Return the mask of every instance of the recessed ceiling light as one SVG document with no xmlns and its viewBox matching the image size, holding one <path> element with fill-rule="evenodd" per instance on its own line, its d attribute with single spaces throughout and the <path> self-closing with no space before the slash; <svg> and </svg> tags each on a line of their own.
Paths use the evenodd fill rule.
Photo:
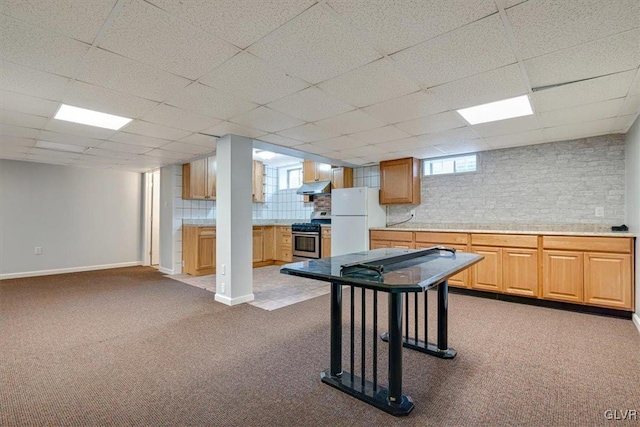
<svg viewBox="0 0 640 427">
<path fill-rule="evenodd" d="M 59 143 L 46 141 L 37 141 L 34 147 L 37 148 L 58 151 L 81 153 L 85 152 L 87 149 L 87 147 Z"/>
<path fill-rule="evenodd" d="M 533 112 L 528 95 L 517 97 L 494 102 L 457 110 L 457 111 L 468 123 L 472 125 L 489 122 L 524 116 L 533 114 Z"/>
<path fill-rule="evenodd" d="M 265 160 L 269 160 L 273 158 L 275 155 L 275 153 L 267 151 L 259 151 L 255 153 L 257 154 L 256 155 Z"/>
<path fill-rule="evenodd" d="M 115 130 L 118 130 L 132 120 L 132 119 L 77 107 L 62 104 L 60 108 L 54 117 L 56 119 L 93 126 Z"/>
</svg>

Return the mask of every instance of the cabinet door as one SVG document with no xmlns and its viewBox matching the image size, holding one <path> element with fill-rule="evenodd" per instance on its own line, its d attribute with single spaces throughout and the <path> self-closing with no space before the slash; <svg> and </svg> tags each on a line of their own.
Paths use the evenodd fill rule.
<svg viewBox="0 0 640 427">
<path fill-rule="evenodd" d="M 584 302 L 591 305 L 628 309 L 632 308 L 631 296 L 632 292 L 631 269 L 631 256 L 626 254 L 598 253 L 585 253 L 584 278 Z"/>
<path fill-rule="evenodd" d="M 391 246 L 391 242 L 385 241 L 375 240 L 371 240 L 370 243 L 370 249 L 373 250 L 373 249 L 390 248 Z"/>
<path fill-rule="evenodd" d="M 253 262 L 260 262 L 264 260 L 264 247 L 263 249 L 264 241 L 264 233 L 262 228 L 258 228 L 253 230 Z"/>
<path fill-rule="evenodd" d="M 330 164 L 320 163 L 316 163 L 316 181 L 331 181 L 332 177 L 332 169 Z"/>
<path fill-rule="evenodd" d="M 253 178 L 252 182 L 253 190 L 252 189 L 253 202 L 264 203 L 265 199 L 264 194 L 264 163 L 253 160 Z"/>
<path fill-rule="evenodd" d="M 545 250 L 543 253 L 543 298 L 579 303 L 583 302 L 583 284 L 584 264 L 582 252 L 560 251 L 553 251 Z"/>
<path fill-rule="evenodd" d="M 484 259 L 472 267 L 472 282 L 471 287 L 475 289 L 501 292 L 503 288 L 502 285 L 502 249 L 493 247 L 483 247 L 473 246 L 471 252 L 483 255 Z"/>
<path fill-rule="evenodd" d="M 316 162 L 314 161 L 308 160 L 304 160 L 303 165 L 303 182 L 312 182 L 316 181 Z"/>
<path fill-rule="evenodd" d="M 380 204 L 420 204 L 420 191 L 419 160 L 414 158 L 407 158 L 380 162 Z"/>
<path fill-rule="evenodd" d="M 216 260 L 216 237 L 215 232 L 203 232 L 198 237 L 197 259 L 196 270 L 214 269 Z"/>
<path fill-rule="evenodd" d="M 190 163 L 190 199 L 206 199 L 208 195 L 207 182 L 207 167 L 208 169 L 207 159 L 205 158 Z"/>
<path fill-rule="evenodd" d="M 533 249 L 502 248 L 502 252 L 503 264 L 502 262 L 503 274 L 503 288 L 505 293 L 525 296 L 536 297 L 539 295 L 538 286 L 538 251 Z"/>
<path fill-rule="evenodd" d="M 331 184 L 333 189 L 349 188 L 353 187 L 353 169 L 345 167 L 341 167 L 337 168 L 333 168 L 331 171 L 332 175 Z"/>
<path fill-rule="evenodd" d="M 331 236 L 324 236 L 323 234 L 321 241 L 321 250 L 322 254 L 321 255 L 322 258 L 326 258 L 331 257 Z"/>
<path fill-rule="evenodd" d="M 208 198 L 212 200 L 216 200 L 216 185 L 217 167 L 217 163 L 216 158 L 217 157 L 213 156 L 206 159 L 207 168 L 206 181 L 206 192 L 207 192 L 205 196 L 209 196 Z"/>
<path fill-rule="evenodd" d="M 466 269 L 447 279 L 450 286 L 461 287 L 467 288 L 469 270 L 471 269 Z M 425 249 L 430 248 L 434 246 L 442 245 L 447 247 L 456 249 L 458 251 L 466 251 L 466 245 L 456 245 L 437 243 L 430 243 L 423 242 L 415 244 L 415 249 Z"/>
</svg>

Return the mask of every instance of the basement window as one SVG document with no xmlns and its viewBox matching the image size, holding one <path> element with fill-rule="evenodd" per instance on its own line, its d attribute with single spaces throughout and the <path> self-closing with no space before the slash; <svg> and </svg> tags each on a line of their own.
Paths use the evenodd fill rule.
<svg viewBox="0 0 640 427">
<path fill-rule="evenodd" d="M 285 167 L 279 168 L 278 172 L 279 176 L 279 184 L 278 188 L 281 190 L 294 189 L 298 189 L 302 184 L 303 174 L 303 170 L 301 166 L 297 166 L 293 167 Z"/>
<path fill-rule="evenodd" d="M 470 154 L 472 155 L 467 155 L 451 157 L 430 159 L 425 159 L 423 162 L 423 172 L 424 176 L 472 172 L 477 170 L 477 154 Z"/>
</svg>

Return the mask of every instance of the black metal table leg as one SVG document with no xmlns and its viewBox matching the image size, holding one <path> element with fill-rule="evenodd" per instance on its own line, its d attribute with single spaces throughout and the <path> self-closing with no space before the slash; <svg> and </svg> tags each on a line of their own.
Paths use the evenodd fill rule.
<svg viewBox="0 0 640 427">
<path fill-rule="evenodd" d="M 406 409 L 407 413 L 413 409 L 413 403 L 409 397 L 402 394 L 402 375 L 403 371 L 402 364 L 402 349 L 403 345 L 402 328 L 402 294 L 394 293 L 389 293 L 389 347 L 388 380 L 389 382 L 387 399 L 390 405 Z"/>
<path fill-rule="evenodd" d="M 330 375 L 333 377 L 340 377 L 342 374 L 342 285 L 335 283 L 331 283 L 331 297 L 330 320 Z"/>
</svg>

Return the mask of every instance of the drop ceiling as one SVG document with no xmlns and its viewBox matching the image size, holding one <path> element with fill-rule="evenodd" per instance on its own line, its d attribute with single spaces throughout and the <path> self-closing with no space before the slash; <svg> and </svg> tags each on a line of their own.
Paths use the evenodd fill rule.
<svg viewBox="0 0 640 427">
<path fill-rule="evenodd" d="M 477 0 L 473 1 L 303 0 L 227 0 L 207 1 L 141 0 L 82 1 L 73 0 L 4 0 L 0 15 L 1 50 L 0 101 L 0 158 L 142 172 L 173 163 L 182 163 L 215 150 L 217 136 L 232 133 L 359 166 L 404 156 L 432 157 L 616 133 L 626 133 L 640 111 L 640 3 L 636 0 Z M 470 126 L 454 110 L 522 95 L 529 95 L 536 115 Z M 117 131 L 59 121 L 52 118 L 62 103 L 135 119 Z M 35 148 L 36 141 L 45 141 L 82 147 L 79 153 Z"/>
</svg>

